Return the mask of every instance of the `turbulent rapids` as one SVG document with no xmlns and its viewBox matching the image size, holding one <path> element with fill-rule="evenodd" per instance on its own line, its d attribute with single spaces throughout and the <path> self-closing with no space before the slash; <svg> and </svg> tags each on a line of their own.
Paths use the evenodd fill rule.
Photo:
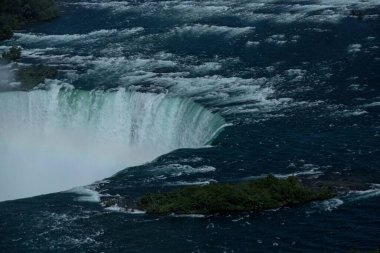
<svg viewBox="0 0 380 253">
<path fill-rule="evenodd" d="M 65 190 L 71 187 L 87 184 L 111 175 L 125 167 L 140 164 L 151 160 L 158 156 L 179 148 L 195 148 L 204 146 L 216 136 L 225 123 L 222 117 L 212 113 L 189 99 L 176 98 L 161 94 L 128 92 L 123 89 L 112 91 L 87 91 L 63 88 L 54 84 L 50 89 L 27 92 L 12 92 L 0 93 L 0 162 L 2 169 L 0 177 L 0 201 Z"/>
<path fill-rule="evenodd" d="M 254 0 L 140 0 L 0 0 L 0 38 L 4 19 L 14 26 L 13 13 L 30 22 L 30 7 L 53 1 L 57 3 L 59 15 L 56 19 L 14 30 L 14 37 L 0 42 L 0 53 L 6 56 L 0 68 L 0 130 L 0 253 L 19 252 L 106 252 L 164 253 L 171 252 L 266 252 L 369 252 L 379 246 L 380 224 L 380 0 Z M 282 208 L 277 207 L 298 201 L 298 197 L 310 200 L 306 194 L 295 194 L 296 185 L 286 183 L 286 188 L 276 188 L 277 182 L 294 175 L 307 187 L 330 186 L 340 194 L 331 199 Z M 239 187 L 270 178 L 258 197 L 250 194 L 253 188 Z M 162 213 L 175 215 L 158 216 L 147 208 L 165 206 Z M 272 210 L 260 213 L 239 211 L 263 208 L 262 202 Z M 141 200 L 150 194 L 154 196 L 143 207 Z M 227 208 L 240 212 L 220 213 Z M 182 216 L 191 209 L 197 214 Z M 25 2 L 25 8 L 16 7 Z"/>
</svg>

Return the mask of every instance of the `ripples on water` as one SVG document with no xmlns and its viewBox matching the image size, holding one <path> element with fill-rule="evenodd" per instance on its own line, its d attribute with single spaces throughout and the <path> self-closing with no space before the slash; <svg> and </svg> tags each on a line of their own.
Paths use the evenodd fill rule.
<svg viewBox="0 0 380 253">
<path fill-rule="evenodd" d="M 60 68 L 59 80 L 51 81 L 69 84 L 83 92 L 94 90 L 112 92 L 142 92 L 142 107 L 153 105 L 154 109 L 167 101 L 195 101 L 206 115 L 220 114 L 230 125 L 214 141 L 212 147 L 178 150 L 162 156 L 150 163 L 124 170 L 115 176 L 96 184 L 99 194 L 91 189 L 77 188 L 73 191 L 22 200 L 0 203 L 0 251 L 95 251 L 168 252 L 174 249 L 178 252 L 251 252 L 253 248 L 261 252 L 321 251 L 332 252 L 373 247 L 379 243 L 378 191 L 376 186 L 367 192 L 357 192 L 325 202 L 292 209 L 274 210 L 260 215 L 244 214 L 225 217 L 155 217 L 105 210 L 95 202 L 101 194 L 126 194 L 131 197 L 173 185 L 203 184 L 218 181 L 233 181 L 257 177 L 271 172 L 279 176 L 294 174 L 316 176 L 326 173 L 337 175 L 344 173 L 360 174 L 369 183 L 378 184 L 379 162 L 379 109 L 380 95 L 378 87 L 380 63 L 379 42 L 380 37 L 379 4 L 378 0 L 362 1 L 355 0 L 345 1 L 225 1 L 221 0 L 203 1 L 84 1 L 66 0 L 61 2 L 62 16 L 56 20 L 16 33 L 13 39 L 2 44 L 0 50 L 11 44 L 22 45 L 24 54 L 23 64 L 44 62 Z M 178 131 L 183 141 L 176 141 L 169 128 L 174 124 L 197 125 L 196 121 L 182 122 L 186 118 L 181 110 L 174 116 L 163 119 L 169 127 L 143 134 L 155 140 L 150 144 L 156 152 L 140 163 L 180 147 L 195 148 L 202 146 L 213 134 L 209 132 L 184 130 Z M 107 129 L 119 126 L 117 117 L 104 123 Z M 350 15 L 352 8 L 365 14 L 361 20 Z M 108 119 L 115 111 L 111 108 L 101 120 Z M 156 128 L 156 121 L 150 121 L 148 129 Z M 106 173 L 96 180 L 111 176 L 113 172 Z M 129 164 L 126 156 L 121 163 Z M 141 109 L 143 119 L 147 116 Z M 147 140 L 144 147 L 151 146 Z M 155 109 L 152 115 L 159 115 Z"/>
</svg>

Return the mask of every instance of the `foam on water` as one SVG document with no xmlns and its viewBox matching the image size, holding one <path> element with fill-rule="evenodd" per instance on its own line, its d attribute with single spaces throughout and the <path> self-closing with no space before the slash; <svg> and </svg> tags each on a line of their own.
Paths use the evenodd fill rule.
<svg viewBox="0 0 380 253">
<path fill-rule="evenodd" d="M 316 178 L 324 174 L 320 169 L 318 166 L 311 164 L 307 164 L 302 167 L 304 170 L 292 172 L 293 173 L 281 174 L 271 174 L 277 178 L 283 179 L 286 178 L 293 176 L 308 176 Z M 263 175 L 253 176 L 243 178 L 243 180 L 249 180 L 261 178 L 268 176 L 268 174 L 261 174 Z"/>
<path fill-rule="evenodd" d="M 379 184 L 375 184 L 373 185 L 372 185 L 371 189 L 360 191 L 352 191 L 349 195 L 348 193 L 348 197 L 347 197 L 349 201 L 356 201 L 374 197 L 380 196 L 380 186 Z"/>
<path fill-rule="evenodd" d="M 140 27 L 128 29 L 121 30 L 113 29 L 108 30 L 104 29 L 90 32 L 86 34 L 60 34 L 56 35 L 36 34 L 28 33 L 30 34 L 18 33 L 14 33 L 18 43 L 33 44 L 47 43 L 49 46 L 54 45 L 56 46 L 71 43 L 84 44 L 88 44 L 96 41 L 103 38 L 104 39 L 113 36 L 124 37 L 132 35 L 143 31 L 144 29 Z"/>
<path fill-rule="evenodd" d="M 377 102 L 373 102 L 368 104 L 363 105 L 363 107 L 375 107 L 380 106 L 380 102 L 379 101 L 375 101 Z"/>
<path fill-rule="evenodd" d="M 325 211 L 332 211 L 336 209 L 340 206 L 344 204 L 344 201 L 340 199 L 336 198 L 332 198 L 334 199 L 327 200 L 322 202 L 321 205 L 322 209 Z"/>
<path fill-rule="evenodd" d="M 193 174 L 199 174 L 211 172 L 215 171 L 216 169 L 215 167 L 204 165 L 197 167 L 193 167 L 189 165 L 175 164 L 169 164 L 160 166 L 154 168 L 154 171 L 160 171 L 158 172 L 168 173 L 172 176 L 177 176 Z"/>
<path fill-rule="evenodd" d="M 81 196 L 76 199 L 77 201 L 90 202 L 100 202 L 100 199 L 101 195 L 97 192 L 89 187 L 88 187 L 78 186 L 80 187 L 76 187 L 66 192 L 73 193 L 75 193 Z"/>
<path fill-rule="evenodd" d="M 208 184 L 217 182 L 216 180 L 212 179 L 200 179 L 196 181 L 183 181 L 169 182 L 164 185 L 171 186 L 186 186 L 203 185 L 208 185 Z"/>
<path fill-rule="evenodd" d="M 249 1 L 240 1 L 239 3 L 221 0 L 214 0 L 201 2 L 197 1 L 175 1 L 146 1 L 137 5 L 122 1 L 94 1 L 90 2 L 86 1 L 71 4 L 76 5 L 80 5 L 86 8 L 97 9 L 107 9 L 116 12 L 132 12 L 147 16 L 151 15 L 174 16 L 177 20 L 196 21 L 201 20 L 206 17 L 235 17 L 247 21 L 255 22 L 258 21 L 270 21 L 280 23 L 306 22 L 315 23 L 336 23 L 347 16 L 349 10 L 353 8 L 360 10 L 372 7 L 379 4 L 377 0 L 370 0 L 366 1 L 352 0 L 348 1 L 340 0 L 333 1 L 321 0 L 316 1 L 299 3 L 300 2 L 291 2 L 283 3 L 273 0 L 262 0 L 253 2 Z M 273 9 L 279 13 L 272 13 L 267 11 Z"/>
<path fill-rule="evenodd" d="M 172 217 L 183 218 L 205 218 L 206 216 L 207 215 L 199 214 L 186 214 L 182 215 L 171 215 Z"/>
<path fill-rule="evenodd" d="M 177 27 L 171 31 L 175 34 L 181 35 L 183 36 L 188 34 L 194 36 L 194 35 L 198 36 L 207 35 L 222 35 L 226 37 L 227 38 L 231 38 L 248 33 L 254 31 L 254 27 L 230 27 L 224 26 L 206 25 L 196 24 L 191 26 L 187 25 L 182 27 Z"/>
<path fill-rule="evenodd" d="M 49 89 L 26 92 L 10 92 L 0 93 L 0 200 L 13 199 L 64 190 L 73 187 L 88 184 L 111 175 L 124 168 L 149 161 L 158 156 L 179 148 L 199 148 L 209 143 L 226 123 L 220 116 L 211 113 L 204 108 L 188 99 L 176 98 L 161 94 L 129 92 L 122 88 L 114 91 L 90 91 L 76 90 L 53 84 Z M 87 191 L 85 196 L 93 199 L 93 194 Z"/>
</svg>

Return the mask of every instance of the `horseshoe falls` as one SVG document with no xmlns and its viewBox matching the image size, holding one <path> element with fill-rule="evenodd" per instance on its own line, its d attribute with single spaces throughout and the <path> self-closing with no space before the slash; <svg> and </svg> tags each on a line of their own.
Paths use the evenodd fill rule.
<svg viewBox="0 0 380 253">
<path fill-rule="evenodd" d="M 0 253 L 19 252 L 121 252 L 146 253 L 187 252 L 264 252 L 369 252 L 379 247 L 380 229 L 380 5 L 379 0 L 254 0 L 185 0 L 111 0 L 56 0 L 59 16 L 55 19 L 15 30 L 11 38 L 0 41 L 0 56 L 14 46 L 22 48 L 21 58 L 12 63 L 0 59 Z M 234 183 L 261 178 L 271 174 L 281 179 L 294 175 L 310 186 L 328 185 L 337 190 L 337 196 L 327 200 L 257 213 L 249 212 L 200 216 L 156 215 L 144 214 L 136 210 L 136 202 L 146 194 L 218 183 Z M 57 76 L 51 76 L 27 90 L 19 79 L 31 73 L 21 71 L 42 65 L 56 70 Z M 5 9 L 2 3 L 9 0 L 0 0 L 0 14 Z M 3 20 L 8 16 L 0 15 L 0 34 Z"/>
<path fill-rule="evenodd" d="M 112 92 L 96 91 L 66 90 L 58 85 L 48 90 L 39 90 L 27 92 L 12 92 L 0 93 L 0 152 L 0 162 L 2 166 L 0 182 L 1 200 L 31 196 L 66 190 L 74 187 L 88 184 L 111 175 L 125 168 L 149 161 L 158 156 L 180 148 L 198 148 L 208 144 L 223 126 L 225 121 L 219 116 L 211 113 L 201 106 L 188 99 L 170 98 L 163 94 L 128 92 L 124 89 Z"/>
</svg>

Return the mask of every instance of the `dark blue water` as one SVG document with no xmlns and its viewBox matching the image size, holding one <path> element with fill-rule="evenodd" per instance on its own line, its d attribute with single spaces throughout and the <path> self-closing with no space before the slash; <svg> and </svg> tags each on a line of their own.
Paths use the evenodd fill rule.
<svg viewBox="0 0 380 253">
<path fill-rule="evenodd" d="M 199 149 L 180 149 L 161 156 L 149 163 L 127 169 L 91 187 L 101 194 L 125 195 L 132 201 L 143 194 L 182 185 L 245 180 L 270 173 L 278 175 L 303 174 L 312 177 L 327 175 L 336 179 L 343 175 L 357 180 L 369 190 L 346 193 L 331 200 L 290 209 L 275 210 L 259 214 L 246 213 L 227 216 L 197 217 L 161 217 L 106 210 L 97 202 L 86 201 L 76 192 L 59 193 L 0 203 L 0 252 L 346 252 L 354 249 L 363 250 L 375 248 L 380 245 L 380 158 L 380 16 L 380 3 L 374 0 L 368 1 L 241 1 L 114 1 L 98 0 L 94 1 L 60 0 L 61 16 L 52 22 L 39 25 L 17 33 L 13 39 L 4 43 L 21 45 L 24 50 L 23 63 L 47 63 L 60 69 L 59 82 L 71 84 L 77 89 L 85 90 L 119 88 L 137 92 L 166 93 L 170 96 L 190 98 L 211 111 L 220 115 L 230 124 L 209 146 Z M 364 14 L 363 18 L 349 16 L 352 9 L 359 10 Z"/>
</svg>

